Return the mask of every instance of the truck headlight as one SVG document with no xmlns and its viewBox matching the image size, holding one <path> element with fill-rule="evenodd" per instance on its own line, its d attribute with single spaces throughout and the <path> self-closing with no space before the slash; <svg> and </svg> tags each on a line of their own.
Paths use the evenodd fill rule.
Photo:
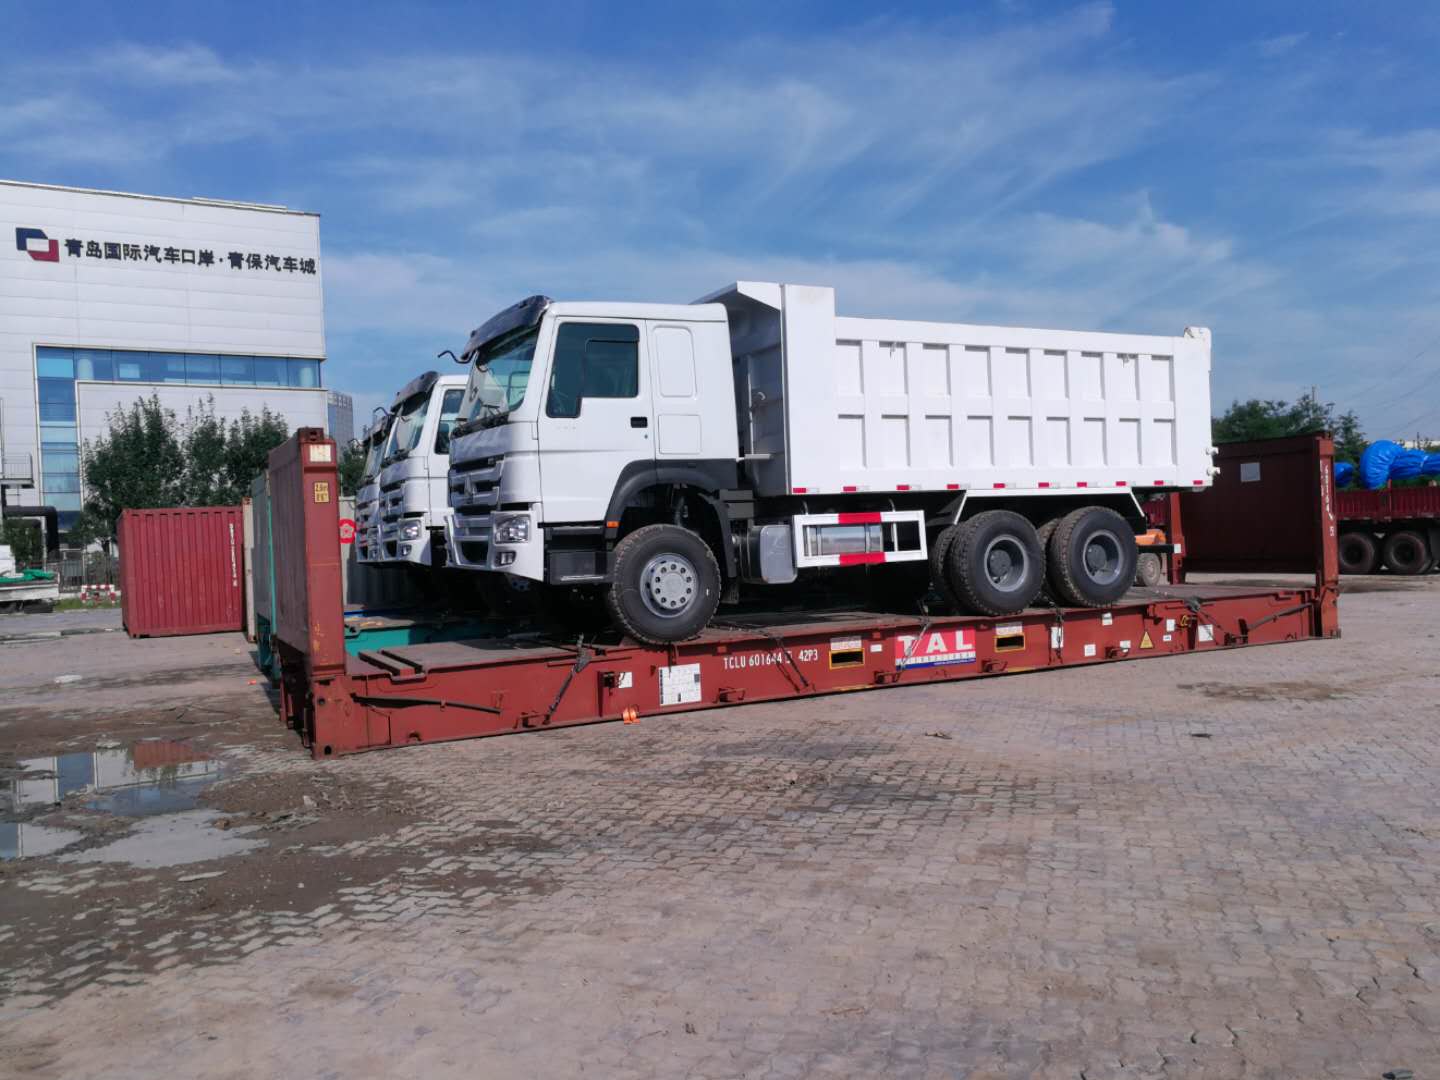
<svg viewBox="0 0 1440 1080">
<path fill-rule="evenodd" d="M 514 516 L 498 520 L 494 530 L 494 542 L 499 543 L 517 544 L 529 542 L 530 534 L 530 522 L 528 516 Z"/>
<path fill-rule="evenodd" d="M 403 540 L 416 540 L 420 537 L 421 531 L 421 525 L 417 522 L 408 522 L 401 525 L 399 536 Z"/>
</svg>

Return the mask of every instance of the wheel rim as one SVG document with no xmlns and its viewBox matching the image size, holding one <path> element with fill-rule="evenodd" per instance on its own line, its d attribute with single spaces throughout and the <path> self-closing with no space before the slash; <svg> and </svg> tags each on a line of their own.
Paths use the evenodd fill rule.
<svg viewBox="0 0 1440 1080">
<path fill-rule="evenodd" d="M 655 615 L 666 618 L 678 617 L 689 610 L 698 596 L 698 574 L 693 564 L 683 556 L 672 553 L 664 553 L 651 558 L 643 567 L 640 577 L 640 593 L 646 608 Z"/>
<path fill-rule="evenodd" d="M 995 538 L 986 546 L 983 556 L 983 564 L 986 576 L 992 586 L 1002 593 L 1016 592 L 1023 587 L 1029 576 L 1030 559 L 1024 544 L 1016 537 L 1007 534 Z"/>
<path fill-rule="evenodd" d="M 1116 582 L 1121 575 L 1124 561 L 1121 541 L 1114 533 L 1107 530 L 1098 530 L 1085 538 L 1081 563 L 1087 577 L 1097 586 L 1107 586 Z"/>
</svg>

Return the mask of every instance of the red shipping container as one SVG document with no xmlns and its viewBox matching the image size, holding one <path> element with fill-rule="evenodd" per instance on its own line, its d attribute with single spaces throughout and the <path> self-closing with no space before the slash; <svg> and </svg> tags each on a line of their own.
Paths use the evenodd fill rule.
<svg viewBox="0 0 1440 1080">
<path fill-rule="evenodd" d="M 210 507 L 127 510 L 121 514 L 118 532 L 122 618 L 126 630 L 131 637 L 178 636 L 243 630 L 244 620 L 243 579 L 243 521 L 241 507 Z"/>
</svg>

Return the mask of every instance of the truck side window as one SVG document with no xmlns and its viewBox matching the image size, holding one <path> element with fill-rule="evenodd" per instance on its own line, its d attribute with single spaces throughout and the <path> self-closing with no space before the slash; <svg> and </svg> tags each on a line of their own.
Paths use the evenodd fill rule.
<svg viewBox="0 0 1440 1080">
<path fill-rule="evenodd" d="M 449 454 L 450 433 L 460 409 L 464 395 L 464 389 L 446 390 L 442 404 L 442 409 L 437 430 L 434 452 L 438 454 Z"/>
<path fill-rule="evenodd" d="M 571 418 L 579 416 L 581 403 L 585 398 L 634 398 L 639 394 L 638 329 L 635 325 L 564 323 L 558 329 L 545 413 L 550 417 Z"/>
</svg>

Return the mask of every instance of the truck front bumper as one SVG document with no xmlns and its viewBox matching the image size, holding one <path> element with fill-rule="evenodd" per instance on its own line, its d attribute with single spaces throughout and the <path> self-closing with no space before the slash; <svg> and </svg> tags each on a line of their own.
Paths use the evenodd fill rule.
<svg viewBox="0 0 1440 1080">
<path fill-rule="evenodd" d="M 457 507 L 447 523 L 447 541 L 449 557 L 455 565 L 474 570 L 501 572 L 536 581 L 544 581 L 544 545 L 538 521 L 532 511 L 509 511 L 492 513 L 488 507 L 478 514 L 465 507 Z"/>
</svg>

